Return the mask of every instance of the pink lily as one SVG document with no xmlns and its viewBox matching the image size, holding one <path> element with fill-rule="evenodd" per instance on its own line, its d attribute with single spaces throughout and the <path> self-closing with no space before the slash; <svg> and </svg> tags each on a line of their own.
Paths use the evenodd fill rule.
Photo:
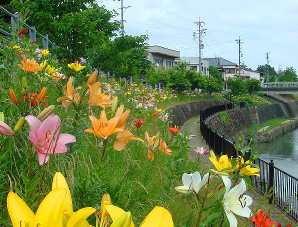
<svg viewBox="0 0 298 227">
<path fill-rule="evenodd" d="M 14 134 L 13 130 L 5 123 L 1 121 L 0 122 L 0 135 L 3 135 L 10 136 Z"/>
<path fill-rule="evenodd" d="M 209 151 L 208 151 L 202 147 L 200 149 L 199 145 L 196 149 L 193 150 L 195 150 L 197 154 L 203 156 L 201 155 L 205 155 L 209 153 Z"/>
<path fill-rule="evenodd" d="M 49 158 L 49 154 L 59 153 L 63 153 L 67 152 L 67 148 L 64 144 L 75 142 L 76 138 L 72 135 L 68 134 L 59 134 L 60 128 L 60 119 L 58 115 L 54 115 L 52 114 L 42 122 L 36 117 L 30 115 L 25 117 L 25 119 L 28 123 L 30 127 L 29 134 L 29 139 L 32 144 L 35 145 L 35 149 L 38 154 L 39 164 L 42 165 L 47 162 Z"/>
</svg>

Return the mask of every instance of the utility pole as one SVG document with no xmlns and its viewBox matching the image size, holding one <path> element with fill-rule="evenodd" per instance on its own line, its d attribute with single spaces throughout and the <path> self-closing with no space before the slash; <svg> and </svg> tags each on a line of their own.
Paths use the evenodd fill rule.
<svg viewBox="0 0 298 227">
<path fill-rule="evenodd" d="M 193 33 L 194 39 L 196 35 L 199 35 L 199 71 L 201 74 L 202 68 L 201 58 L 202 56 L 201 49 L 205 48 L 204 47 L 202 40 L 202 37 L 205 32 L 208 29 L 203 29 L 203 25 L 204 25 L 206 24 L 202 21 L 200 21 L 200 17 L 198 22 L 194 22 L 198 27 L 198 31 Z"/>
<path fill-rule="evenodd" d="M 126 9 L 130 7 L 132 6 L 130 6 L 124 7 L 124 0 L 119 0 L 117 1 L 121 1 L 121 9 L 120 7 L 121 11 L 121 36 L 124 36 L 124 9 Z M 112 0 L 114 1 L 116 0 Z"/>
<path fill-rule="evenodd" d="M 241 50 L 243 42 L 241 42 L 241 39 L 239 35 L 239 39 L 236 40 L 236 41 L 238 45 L 239 51 L 239 65 L 238 74 L 240 78 L 240 69 L 241 61 L 241 57 L 243 57 L 242 52 L 242 48 Z"/>
<path fill-rule="evenodd" d="M 270 52 L 266 52 L 265 55 L 266 55 L 267 65 L 267 83 L 269 83 L 270 70 L 269 69 L 269 60 L 270 62 L 269 57 Z"/>
</svg>

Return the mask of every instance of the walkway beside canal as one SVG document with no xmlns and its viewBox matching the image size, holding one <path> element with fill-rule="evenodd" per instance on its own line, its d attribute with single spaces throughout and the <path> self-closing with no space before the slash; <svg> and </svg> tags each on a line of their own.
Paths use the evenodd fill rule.
<svg viewBox="0 0 298 227">
<path fill-rule="evenodd" d="M 263 199 L 263 195 L 259 191 L 252 189 L 248 189 L 247 194 L 253 198 L 253 204 L 249 207 L 252 209 L 256 209 L 261 202 L 261 207 L 265 212 L 270 211 L 271 215 L 271 220 L 281 223 L 283 227 L 287 225 L 287 223 L 291 222 L 293 227 L 298 226 L 298 222 L 297 222 L 286 214 L 285 212 L 276 205 L 270 205 L 265 201 Z M 209 150 L 209 148 L 202 137 L 199 130 L 199 116 L 189 119 L 181 128 L 181 131 L 187 131 L 193 136 L 189 143 L 190 148 L 189 155 L 192 160 L 196 160 L 198 157 L 194 150 L 197 146 L 205 148 Z M 207 168 L 211 167 L 214 168 L 212 164 L 209 160 L 209 153 L 201 158 L 201 168 Z"/>
</svg>

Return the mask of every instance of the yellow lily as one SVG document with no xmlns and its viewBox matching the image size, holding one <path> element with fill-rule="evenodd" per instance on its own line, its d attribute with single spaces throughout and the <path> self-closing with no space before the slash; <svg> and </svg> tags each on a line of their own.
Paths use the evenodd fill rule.
<svg viewBox="0 0 298 227">
<path fill-rule="evenodd" d="M 140 227 L 174 227 L 173 221 L 170 212 L 166 209 L 162 207 L 156 206 L 146 217 L 141 224 Z M 124 217 L 126 213 L 126 217 L 129 218 L 129 212 L 126 212 L 122 209 L 116 206 L 110 205 L 106 205 L 105 207 L 106 209 L 113 221 L 113 224 L 116 223 L 119 218 L 123 218 Z M 128 227 L 133 227 L 135 226 L 132 220 L 131 221 L 130 225 L 125 225 Z M 121 226 L 123 225 L 115 225 L 115 227 Z"/>
<path fill-rule="evenodd" d="M 228 168 L 232 168 L 232 166 L 231 162 L 228 157 L 227 155 L 222 155 L 217 162 L 217 159 L 215 155 L 212 150 L 210 151 L 210 155 L 209 159 L 213 164 L 217 170 L 218 171 L 220 172 L 224 169 Z M 233 169 L 231 169 L 227 170 L 223 171 L 223 172 L 228 173 L 233 172 Z"/>
<path fill-rule="evenodd" d="M 106 114 L 104 110 L 102 110 L 101 113 L 100 118 L 98 119 L 93 116 L 89 116 L 89 120 L 90 119 L 92 123 L 93 129 L 86 129 L 85 132 L 89 132 L 97 136 L 106 140 L 108 137 L 115 133 L 124 130 L 121 128 L 117 127 L 119 117 L 115 117 L 109 120 L 107 120 Z"/>
<path fill-rule="evenodd" d="M 86 207 L 81 209 L 76 212 L 73 212 L 73 209 L 72 200 L 69 188 L 67 183 L 64 177 L 60 172 L 56 172 L 54 177 L 53 180 L 52 186 L 52 190 L 56 190 L 58 188 L 62 188 L 66 190 L 66 194 L 65 199 L 63 203 L 63 215 L 64 213 L 63 220 L 64 226 L 69 227 L 75 226 L 78 227 L 88 227 L 90 226 L 86 219 L 87 218 L 97 210 L 91 207 Z"/>
<path fill-rule="evenodd" d="M 10 216 L 12 223 L 13 227 L 33 227 L 40 226 L 47 227 L 54 226 L 59 227 L 63 227 L 63 205 L 66 193 L 66 190 L 62 188 L 57 188 L 49 193 L 41 203 L 35 215 L 22 199 L 16 194 L 10 191 L 7 198 L 7 204 L 8 212 Z"/>
<path fill-rule="evenodd" d="M 78 62 L 74 63 L 68 64 L 68 67 L 76 71 L 76 72 L 80 71 L 86 67 L 84 66 L 83 66 L 79 63 Z"/>
<path fill-rule="evenodd" d="M 240 167 L 241 167 L 240 171 L 240 175 L 241 174 L 249 176 L 255 175 L 260 177 L 261 176 L 257 173 L 261 170 L 257 168 L 252 168 L 250 164 L 251 164 L 249 160 L 245 162 L 243 158 L 241 158 Z M 236 168 L 236 169 L 239 168 L 239 160 L 237 165 Z"/>
<path fill-rule="evenodd" d="M 42 52 L 43 57 L 45 57 L 49 54 L 49 50 L 47 49 L 43 49 Z"/>
<path fill-rule="evenodd" d="M 54 69 L 56 68 L 49 66 L 51 65 L 47 65 L 45 69 L 46 72 L 50 75 L 56 72 L 57 70 L 58 72 L 58 69 Z"/>
</svg>

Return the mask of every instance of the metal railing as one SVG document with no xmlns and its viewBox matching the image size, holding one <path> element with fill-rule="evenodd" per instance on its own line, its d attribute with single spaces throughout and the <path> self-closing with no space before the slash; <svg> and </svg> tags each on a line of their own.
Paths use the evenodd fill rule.
<svg viewBox="0 0 298 227">
<path fill-rule="evenodd" d="M 256 176 L 251 176 L 251 181 L 252 185 L 258 190 L 263 193 L 270 192 L 272 196 L 268 199 L 271 204 L 274 200 L 275 205 L 276 204 L 282 209 L 286 211 L 291 217 L 298 221 L 298 179 L 291 175 L 274 166 L 273 160 L 267 162 L 259 157 L 253 162 L 259 166 L 260 171 L 259 173 L 260 177 Z M 205 124 L 205 120 L 209 117 L 216 113 L 234 108 L 234 104 L 230 103 L 228 104 L 224 104 L 205 109 L 200 112 L 200 130 L 203 137 L 205 141 L 214 152 L 219 155 L 227 155 L 230 157 L 237 157 L 237 152 L 235 148 L 235 142 L 231 142 L 226 138 L 210 128 Z M 247 155 L 244 159 L 248 159 Z"/>
<path fill-rule="evenodd" d="M 24 22 L 24 27 L 28 29 L 29 31 L 29 36 L 31 41 L 36 42 L 36 35 L 40 36 L 42 38 L 43 42 L 43 49 L 48 49 L 49 47 L 49 43 L 51 43 L 52 47 L 52 49 L 57 49 L 57 46 L 50 40 L 49 39 L 47 34 L 45 35 L 43 35 L 36 31 L 35 26 L 31 26 L 25 23 Z M 13 14 L 1 6 L 0 7 L 0 11 L 4 12 L 5 14 L 10 16 L 11 18 L 11 27 L 13 31 L 17 31 L 15 30 L 19 27 L 20 21 L 20 17 L 18 13 Z M 14 40 L 18 41 L 18 37 L 14 37 L 14 34 L 11 32 L 6 31 L 2 29 L 0 29 L 0 33 L 1 33 L 5 36 L 7 36 L 14 39 Z"/>
<path fill-rule="evenodd" d="M 271 87 L 271 89 L 276 88 L 274 89 L 279 88 L 298 88 L 298 82 L 272 82 L 270 83 L 264 83 L 262 84 L 262 88 L 266 88 L 270 89 Z"/>
</svg>

